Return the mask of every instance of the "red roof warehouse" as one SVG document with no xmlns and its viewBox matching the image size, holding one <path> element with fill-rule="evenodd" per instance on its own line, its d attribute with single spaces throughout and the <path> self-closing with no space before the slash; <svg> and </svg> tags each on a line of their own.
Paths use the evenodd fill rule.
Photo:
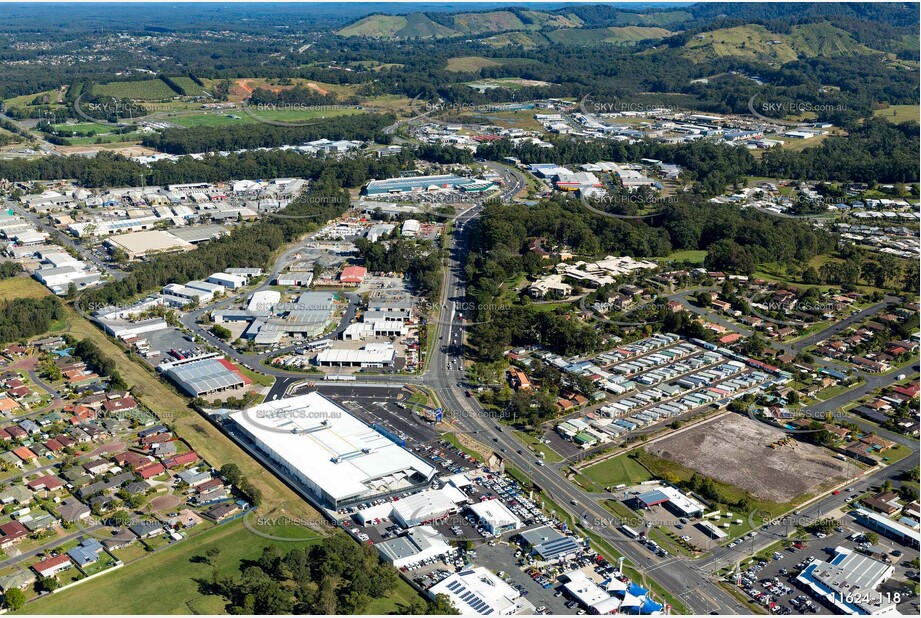
<svg viewBox="0 0 921 618">
<path fill-rule="evenodd" d="M 367 269 L 365 267 L 357 266 L 346 266 L 343 270 L 340 276 L 340 282 L 345 283 L 361 284 L 363 281 L 367 273 Z"/>
</svg>

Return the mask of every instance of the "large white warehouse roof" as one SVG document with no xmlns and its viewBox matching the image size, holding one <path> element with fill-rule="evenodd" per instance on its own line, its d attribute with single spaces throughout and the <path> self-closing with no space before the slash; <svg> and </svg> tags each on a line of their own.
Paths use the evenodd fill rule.
<svg viewBox="0 0 921 618">
<path fill-rule="evenodd" d="M 266 403 L 229 415 L 239 428 L 267 455 L 300 481 L 321 500 L 334 506 L 343 503 L 418 485 L 431 480 L 435 472 L 434 467 L 392 441 L 317 392 Z"/>
</svg>

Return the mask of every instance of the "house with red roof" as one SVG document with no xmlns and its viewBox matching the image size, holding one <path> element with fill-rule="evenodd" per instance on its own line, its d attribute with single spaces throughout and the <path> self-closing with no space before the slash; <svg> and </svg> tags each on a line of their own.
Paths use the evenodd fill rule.
<svg viewBox="0 0 921 618">
<path fill-rule="evenodd" d="M 72 564 L 69 558 L 65 553 L 58 556 L 48 558 L 32 565 L 32 569 L 39 575 L 43 577 L 51 577 L 64 570 L 70 568 Z"/>
<path fill-rule="evenodd" d="M 64 486 L 65 484 L 61 479 L 54 475 L 44 475 L 27 483 L 28 488 L 34 491 L 38 491 L 42 490 L 49 491 L 53 491 Z"/>
<path fill-rule="evenodd" d="M 193 451 L 189 451 L 189 452 L 174 456 L 163 460 L 163 464 L 169 469 L 193 463 L 199 460 L 199 456 Z"/>
<path fill-rule="evenodd" d="M 44 444 L 42 445 L 51 452 L 56 453 L 61 451 L 66 447 L 56 439 L 52 438 L 42 443 Z"/>
<path fill-rule="evenodd" d="M 19 521 L 10 521 L 0 526 L 0 548 L 5 549 L 20 541 L 28 535 L 28 531 Z"/>
<path fill-rule="evenodd" d="M 133 397 L 129 396 L 108 401 L 102 404 L 105 411 L 110 413 L 115 412 L 132 410 L 137 408 L 137 403 Z"/>
<path fill-rule="evenodd" d="M 16 425 L 12 425 L 4 429 L 9 435 L 13 439 L 19 439 L 28 436 L 28 432 L 22 428 Z"/>
<path fill-rule="evenodd" d="M 15 448 L 12 452 L 24 462 L 28 462 L 36 459 L 37 455 L 28 448 L 23 446 Z"/>
<path fill-rule="evenodd" d="M 148 480 L 166 471 L 166 467 L 162 463 L 157 462 L 135 470 L 135 473 L 145 480 Z"/>
</svg>

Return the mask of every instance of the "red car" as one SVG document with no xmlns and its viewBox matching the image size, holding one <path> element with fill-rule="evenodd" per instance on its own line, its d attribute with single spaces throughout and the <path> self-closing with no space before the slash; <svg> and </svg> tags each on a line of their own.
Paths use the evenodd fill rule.
<svg viewBox="0 0 921 618">
<path fill-rule="evenodd" d="M 840 490 L 836 490 L 831 493 L 834 495 L 838 495 L 842 492 Z"/>
</svg>

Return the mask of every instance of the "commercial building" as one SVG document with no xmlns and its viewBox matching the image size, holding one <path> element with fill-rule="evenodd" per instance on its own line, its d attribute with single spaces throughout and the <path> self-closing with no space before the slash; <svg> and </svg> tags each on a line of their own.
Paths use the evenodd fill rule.
<svg viewBox="0 0 921 618">
<path fill-rule="evenodd" d="M 454 554 L 458 551 L 448 543 L 444 536 L 430 526 L 417 526 L 407 531 L 405 535 L 376 544 L 382 560 L 390 563 L 398 569 L 411 564 Z"/>
<path fill-rule="evenodd" d="M 162 230 L 149 230 L 116 235 L 105 240 L 105 244 L 112 250 L 120 250 L 125 252 L 130 259 L 137 259 L 156 254 L 187 251 L 193 249 L 195 245 L 179 238 L 174 235 Z"/>
<path fill-rule="evenodd" d="M 340 275 L 340 282 L 347 284 L 361 284 L 364 280 L 367 274 L 367 270 L 365 267 L 357 266 L 346 266 Z"/>
<path fill-rule="evenodd" d="M 921 544 L 921 534 L 918 530 L 892 520 L 880 514 L 859 507 L 854 514 L 857 521 L 862 525 L 895 540 L 904 545 L 918 549 Z"/>
<path fill-rule="evenodd" d="M 498 535 L 512 530 L 516 530 L 520 528 L 522 524 L 520 519 L 498 499 L 494 499 L 475 503 L 468 508 L 478 520 L 481 525 L 492 534 Z"/>
<path fill-rule="evenodd" d="M 333 508 L 427 485 L 434 478 L 435 468 L 352 415 L 346 410 L 315 391 L 305 395 L 265 403 L 230 415 L 233 432 L 243 438 L 278 467 L 279 471 L 295 481 L 319 502 Z"/>
<path fill-rule="evenodd" d="M 895 571 L 896 567 L 843 547 L 836 547 L 832 558 L 828 562 L 814 558 L 796 578 L 797 583 L 809 590 L 813 596 L 823 601 L 838 614 L 849 615 L 871 615 L 898 614 L 895 603 L 886 594 L 880 594 L 877 590 Z"/>
<path fill-rule="evenodd" d="M 622 601 L 607 591 L 581 571 L 571 571 L 564 576 L 568 581 L 564 585 L 564 589 L 568 596 L 579 603 L 587 610 L 596 615 L 603 615 L 616 613 L 621 606 Z"/>
<path fill-rule="evenodd" d="M 457 512 L 459 504 L 466 503 L 467 496 L 454 487 L 449 485 L 437 490 L 426 490 L 399 500 L 393 503 L 393 507 L 390 515 L 391 519 L 405 528 L 408 528 L 443 518 L 450 514 Z"/>
<path fill-rule="evenodd" d="M 688 496 L 671 486 L 661 486 L 637 496 L 637 501 L 645 508 L 649 508 L 660 504 L 680 516 L 690 518 L 699 516 L 704 512 L 705 508 L 703 504 L 696 500 Z"/>
<path fill-rule="evenodd" d="M 547 525 L 521 532 L 519 536 L 524 545 L 530 549 L 532 554 L 546 561 L 551 561 L 573 557 L 583 548 L 574 537 L 561 534 L 557 529 Z"/>
<path fill-rule="evenodd" d="M 727 537 L 727 533 L 720 529 L 718 526 L 711 522 L 706 520 L 703 520 L 696 523 L 695 525 L 712 539 L 719 540 Z"/>
<path fill-rule="evenodd" d="M 419 176 L 400 178 L 393 178 L 382 180 L 375 180 L 368 183 L 364 190 L 364 195 L 373 196 L 410 193 L 415 192 L 429 192 L 451 190 L 460 190 L 463 186 L 478 183 L 474 179 L 451 175 L 434 175 L 432 176 Z"/>
<path fill-rule="evenodd" d="M 315 359 L 318 366 L 376 368 L 389 367 L 393 365 L 395 360 L 395 349 L 391 343 L 368 343 L 360 349 L 329 349 L 321 351 Z"/>
<path fill-rule="evenodd" d="M 431 587 L 427 593 L 433 600 L 438 594 L 446 595 L 461 615 L 469 615 L 473 614 L 486 615 L 494 614 L 504 616 L 524 614 L 532 614 L 535 609 L 531 603 L 522 597 L 521 593 L 484 567 L 472 566 L 452 575 Z"/>
</svg>

